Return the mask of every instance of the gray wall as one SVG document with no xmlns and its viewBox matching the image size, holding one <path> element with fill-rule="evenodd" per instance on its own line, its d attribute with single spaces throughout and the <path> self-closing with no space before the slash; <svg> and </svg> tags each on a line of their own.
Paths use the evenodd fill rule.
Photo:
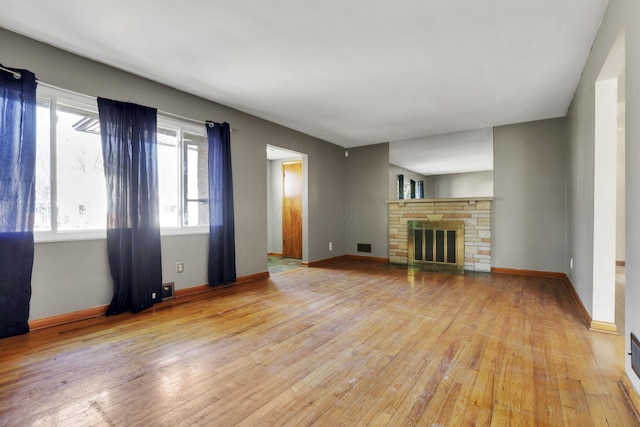
<svg viewBox="0 0 640 427">
<path fill-rule="evenodd" d="M 630 332 L 640 335 L 640 311 L 638 307 L 640 299 L 640 195 L 640 135 L 640 121 L 636 120 L 640 115 L 640 2 L 633 0 L 610 0 L 605 16 L 599 29 L 567 116 L 569 152 L 569 195 L 568 220 L 570 225 L 568 251 L 575 259 L 574 269 L 569 272 L 570 278 L 587 310 L 592 314 L 593 303 L 593 252 L 594 166 L 595 82 L 609 52 L 620 32 L 625 30 L 626 58 L 625 92 L 626 110 L 625 130 L 626 176 L 625 184 L 626 236 L 626 296 L 625 319 L 626 331 L 619 331 L 628 337 Z M 630 367 L 630 358 L 625 356 L 625 370 L 636 390 L 640 390 L 640 380 Z M 629 352 L 629 340 L 625 338 L 626 345 Z"/>
<path fill-rule="evenodd" d="M 273 173 L 273 161 L 267 159 L 267 172 L 266 176 L 267 190 L 267 249 L 268 253 L 282 253 L 281 247 L 275 247 L 273 242 L 275 238 L 274 235 L 274 225 L 277 221 L 277 214 L 279 213 L 274 210 L 278 207 L 274 205 L 274 192 L 272 175 Z"/>
<path fill-rule="evenodd" d="M 493 179 L 493 171 L 482 171 L 480 172 L 472 172 L 430 176 L 427 179 L 429 186 L 433 188 L 433 197 L 438 198 L 477 197 L 492 197 L 494 188 Z"/>
<path fill-rule="evenodd" d="M 433 197 L 434 191 L 431 181 L 425 176 L 412 171 L 393 164 L 388 164 L 388 180 L 389 192 L 388 196 L 389 200 L 394 200 L 398 199 L 397 194 L 397 177 L 400 173 L 404 175 L 404 182 L 408 183 L 411 178 L 416 181 L 424 181 L 424 193 L 425 197 Z"/>
<path fill-rule="evenodd" d="M 640 52 L 638 48 L 640 44 L 640 2 L 630 0 L 622 3 L 628 6 L 620 13 L 612 13 L 616 18 L 614 25 L 607 22 L 608 27 L 622 26 L 620 17 L 626 20 L 626 118 L 625 122 L 626 180 L 626 195 L 625 199 L 626 219 L 626 306 L 625 311 L 626 337 L 632 332 L 640 336 L 640 185 L 640 125 L 640 121 L 636 119 L 640 116 Z M 626 356 L 625 371 L 631 379 L 636 391 L 640 391 L 640 380 L 630 367 L 630 358 Z M 618 8 L 620 1 L 610 0 L 610 8 Z M 629 352 L 629 340 L 625 339 L 627 349 L 625 354 Z"/>
<path fill-rule="evenodd" d="M 565 271 L 566 261 L 566 157 L 565 120 L 561 118 L 498 127 L 494 128 L 494 194 L 492 228 L 492 263 L 493 267 L 558 272 Z"/>
<path fill-rule="evenodd" d="M 232 154 L 235 206 L 237 273 L 239 277 L 267 271 L 267 224 L 266 145 L 270 144 L 308 154 L 308 180 L 309 178 L 307 256 L 309 262 L 345 253 L 344 216 L 344 150 L 340 147 L 217 104 L 52 47 L 0 28 L 0 56 L 4 65 L 32 70 L 40 81 L 69 90 L 92 96 L 99 96 L 151 106 L 163 111 L 199 120 L 228 121 L 232 127 Z M 97 241 L 37 243 L 32 285 L 33 291 L 31 320 L 110 303 L 111 285 L 104 248 L 104 240 Z M 175 281 L 177 289 L 200 285 L 206 282 L 206 235 L 162 237 L 163 281 Z M 177 261 L 185 261 L 185 272 L 178 277 L 173 273 Z M 325 242 L 330 238 L 333 242 L 333 252 L 329 254 Z"/>
<path fill-rule="evenodd" d="M 367 146 L 349 149 L 349 155 L 346 159 L 346 199 L 344 204 L 348 207 L 345 225 L 347 247 L 345 253 L 384 258 L 388 258 L 388 206 L 386 202 L 388 197 L 389 165 L 389 150 L 388 143 Z M 357 253 L 357 243 L 368 243 L 372 245 L 372 253 Z"/>
<path fill-rule="evenodd" d="M 620 261 L 624 262 L 626 260 L 625 251 L 626 244 L 625 213 L 625 195 L 626 191 L 625 184 L 626 175 L 625 164 L 626 154 L 625 149 L 624 128 L 618 132 L 617 157 L 617 171 L 616 194 L 616 261 Z"/>
<path fill-rule="evenodd" d="M 603 64 L 623 25 L 624 17 L 624 1 L 611 1 L 595 40 L 567 115 L 567 133 L 569 149 L 568 153 L 569 179 L 568 217 L 569 225 L 568 257 L 574 258 L 574 269 L 568 269 L 568 274 L 587 311 L 593 316 L 593 271 L 594 225 L 595 109 L 595 83 Z M 627 80 L 627 88 L 631 82 Z"/>
</svg>

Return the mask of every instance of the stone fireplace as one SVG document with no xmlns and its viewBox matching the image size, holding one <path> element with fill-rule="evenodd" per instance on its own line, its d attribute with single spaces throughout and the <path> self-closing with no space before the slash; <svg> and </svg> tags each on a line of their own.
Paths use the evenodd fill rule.
<svg viewBox="0 0 640 427">
<path fill-rule="evenodd" d="M 409 199 L 388 201 L 389 211 L 389 259 L 391 263 L 410 265 L 429 264 L 448 266 L 461 270 L 489 272 L 491 267 L 491 197 L 473 198 L 429 199 Z"/>
</svg>

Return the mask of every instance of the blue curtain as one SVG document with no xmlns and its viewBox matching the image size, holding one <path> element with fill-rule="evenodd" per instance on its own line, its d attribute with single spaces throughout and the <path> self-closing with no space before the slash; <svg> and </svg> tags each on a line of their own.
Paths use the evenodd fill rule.
<svg viewBox="0 0 640 427">
<path fill-rule="evenodd" d="M 18 78 L 8 72 L 0 71 L 0 338 L 27 333 L 29 329 L 28 323 L 31 293 L 31 281 L 34 253 L 33 231 L 35 208 L 36 115 L 36 80 L 34 74 L 25 70 L 12 70 L 21 74 Z"/>
<path fill-rule="evenodd" d="M 107 193 L 107 249 L 114 294 L 106 315 L 114 315 L 129 310 L 136 313 L 161 301 L 162 278 L 160 244 L 157 150 L 157 110 L 133 104 L 98 98 L 98 104 Z"/>
<path fill-rule="evenodd" d="M 236 276 L 233 188 L 231 159 L 230 128 L 228 123 L 219 124 L 207 121 L 208 157 L 209 185 L 209 226 L 210 230 L 209 237 L 208 275 L 209 285 L 213 286 L 235 282 Z"/>
</svg>

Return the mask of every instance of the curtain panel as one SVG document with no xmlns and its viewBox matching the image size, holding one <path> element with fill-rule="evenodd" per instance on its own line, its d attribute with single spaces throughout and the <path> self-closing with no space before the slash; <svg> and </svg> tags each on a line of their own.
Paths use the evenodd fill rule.
<svg viewBox="0 0 640 427">
<path fill-rule="evenodd" d="M 12 70 L 19 73 L 20 77 L 0 70 L 0 338 L 26 333 L 30 330 L 28 323 L 31 293 L 31 282 L 34 253 L 34 243 L 33 232 L 35 208 L 36 115 L 36 79 L 34 74 L 25 70 Z"/>
<path fill-rule="evenodd" d="M 219 124 L 212 122 L 207 122 L 208 156 L 209 186 L 209 242 L 208 275 L 209 285 L 214 286 L 236 282 L 235 234 L 234 221 L 233 185 L 232 174 L 230 136 L 231 131 L 228 123 Z"/>
<path fill-rule="evenodd" d="M 157 154 L 157 110 L 134 104 L 98 98 L 98 104 L 107 193 L 107 249 L 114 294 L 106 315 L 114 315 L 127 311 L 138 312 L 161 301 L 162 278 L 160 244 L 158 177 Z"/>
</svg>

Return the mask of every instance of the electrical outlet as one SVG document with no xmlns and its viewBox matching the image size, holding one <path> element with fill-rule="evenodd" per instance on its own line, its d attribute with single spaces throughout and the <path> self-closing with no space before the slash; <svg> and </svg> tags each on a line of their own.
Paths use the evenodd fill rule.
<svg viewBox="0 0 640 427">
<path fill-rule="evenodd" d="M 177 273 L 183 273 L 184 269 L 184 263 L 182 262 L 178 262 L 176 265 L 176 269 Z"/>
<path fill-rule="evenodd" d="M 574 265 L 573 261 L 573 258 L 571 258 L 570 261 L 570 269 L 573 270 L 573 263 Z"/>
<path fill-rule="evenodd" d="M 329 251 L 332 251 L 332 242 L 329 242 Z"/>
<path fill-rule="evenodd" d="M 154 292 L 151 294 L 152 298 L 152 299 L 156 299 L 156 293 Z"/>
</svg>

